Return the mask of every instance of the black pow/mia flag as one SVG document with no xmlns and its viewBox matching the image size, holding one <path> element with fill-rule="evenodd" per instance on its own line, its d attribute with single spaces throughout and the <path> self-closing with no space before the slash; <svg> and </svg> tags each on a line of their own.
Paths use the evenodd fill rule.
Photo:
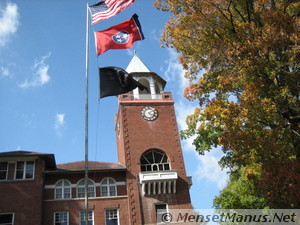
<svg viewBox="0 0 300 225">
<path fill-rule="evenodd" d="M 147 87 L 146 87 L 137 81 L 129 74 L 124 70 L 118 67 L 102 67 L 104 68 L 99 68 L 99 74 L 100 88 L 99 92 L 100 94 L 100 98 L 102 98 L 110 96 L 114 96 L 122 94 L 129 92 L 138 87 L 141 91 L 142 90 L 146 89 L 148 91 Z"/>
</svg>

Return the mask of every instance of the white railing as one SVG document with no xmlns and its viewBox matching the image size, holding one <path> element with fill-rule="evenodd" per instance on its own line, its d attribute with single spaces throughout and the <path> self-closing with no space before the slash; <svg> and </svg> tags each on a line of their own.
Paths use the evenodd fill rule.
<svg viewBox="0 0 300 225">
<path fill-rule="evenodd" d="M 139 179 L 142 186 L 142 191 L 143 195 L 150 195 L 165 194 L 169 194 L 176 193 L 176 185 L 178 177 L 177 171 L 175 170 L 169 170 L 167 171 L 144 171 L 139 173 Z"/>
<path fill-rule="evenodd" d="M 178 179 L 178 175 L 176 170 L 169 170 L 167 171 L 156 171 L 140 172 L 139 175 L 140 181 L 141 183 L 146 182 L 154 181 L 171 180 L 176 180 Z"/>
<path fill-rule="evenodd" d="M 132 100 L 135 99 L 147 100 L 148 99 L 162 99 L 162 98 L 161 94 L 139 94 L 137 95 L 132 95 Z"/>
</svg>

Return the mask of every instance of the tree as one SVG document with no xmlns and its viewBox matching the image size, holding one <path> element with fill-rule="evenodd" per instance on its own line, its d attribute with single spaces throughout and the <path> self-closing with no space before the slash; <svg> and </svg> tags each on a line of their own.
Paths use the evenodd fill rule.
<svg viewBox="0 0 300 225">
<path fill-rule="evenodd" d="M 252 182 L 253 168 L 259 168 L 255 165 L 250 165 L 252 166 L 244 167 L 240 168 L 239 170 L 234 172 L 230 174 L 231 181 L 220 193 L 220 195 L 214 199 L 213 203 L 215 208 L 244 209 L 249 209 L 247 208 L 256 209 L 262 209 L 267 207 L 267 205 L 263 195 L 258 193 L 257 186 Z"/>
<path fill-rule="evenodd" d="M 163 45 L 176 49 L 180 54 L 179 60 L 187 72 L 185 76 L 189 79 L 190 84 L 185 90 L 184 94 L 187 99 L 199 101 L 199 106 L 192 115 L 187 117 L 188 128 L 182 132 L 182 138 L 196 137 L 193 142 L 198 152 L 202 154 L 221 144 L 225 154 L 220 163 L 222 167 L 229 167 L 233 172 L 253 164 L 259 165 L 261 173 L 256 174 L 255 180 L 249 181 L 256 185 L 262 182 L 268 173 L 265 169 L 271 161 L 275 161 L 282 165 L 297 164 L 293 172 L 292 180 L 287 181 L 299 186 L 299 178 L 300 148 L 300 64 L 299 29 L 300 2 L 293 0 L 157 0 L 155 4 L 158 9 L 172 12 L 173 14 L 163 33 L 162 40 Z M 270 207 L 281 207 L 265 193 L 257 193 L 257 197 L 262 194 Z M 281 205 L 294 208 L 295 204 L 287 201 Z M 272 182 L 265 183 L 264 190 L 271 189 Z M 284 190 L 289 193 L 289 185 Z"/>
<path fill-rule="evenodd" d="M 300 168 L 300 164 L 293 160 L 279 161 L 273 159 L 263 164 L 262 170 L 260 178 L 255 181 L 257 187 L 259 192 L 263 194 L 266 200 L 272 207 L 277 208 L 300 208 L 300 178 L 299 174 Z"/>
</svg>

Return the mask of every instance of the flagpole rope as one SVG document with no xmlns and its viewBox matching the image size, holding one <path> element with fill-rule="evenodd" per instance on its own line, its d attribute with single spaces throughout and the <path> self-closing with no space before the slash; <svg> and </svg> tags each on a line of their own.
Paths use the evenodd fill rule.
<svg viewBox="0 0 300 225">
<path fill-rule="evenodd" d="M 100 99 L 98 99 L 97 113 L 97 117 L 96 130 L 96 139 L 95 154 L 95 161 L 99 161 L 97 160 L 98 146 L 98 142 L 99 136 L 98 138 L 99 132 L 99 113 L 100 103 Z"/>
</svg>

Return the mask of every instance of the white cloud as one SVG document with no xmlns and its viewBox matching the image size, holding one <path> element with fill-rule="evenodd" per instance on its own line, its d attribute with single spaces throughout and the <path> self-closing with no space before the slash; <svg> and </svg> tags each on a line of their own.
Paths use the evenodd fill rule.
<svg viewBox="0 0 300 225">
<path fill-rule="evenodd" d="M 182 94 L 183 92 L 183 91 L 188 85 L 188 79 L 185 78 L 184 75 L 186 71 L 184 70 L 183 70 L 182 66 L 178 61 L 178 54 L 174 49 L 170 48 L 168 48 L 169 57 L 167 61 L 166 60 L 167 68 L 164 74 L 168 82 L 175 82 L 178 84 L 179 81 L 180 87 L 179 87 Z"/>
<path fill-rule="evenodd" d="M 168 48 L 169 57 L 167 61 L 166 60 L 167 68 L 164 74 L 167 80 L 167 81 L 175 83 L 176 86 L 179 86 L 179 91 L 182 97 L 184 89 L 188 86 L 188 80 L 184 77 L 185 71 L 186 70 L 183 70 L 182 66 L 178 61 L 178 53 L 174 50 L 170 48 Z M 182 130 L 187 129 L 186 118 L 187 116 L 192 114 L 194 111 L 196 107 L 196 103 L 190 102 L 186 100 L 179 100 L 178 102 L 177 100 L 175 105 L 177 122 L 180 130 Z M 185 140 L 181 143 L 185 146 L 183 149 L 188 151 L 192 151 L 195 152 L 193 144 L 192 146 L 193 138 L 189 138 L 191 139 Z"/>
<path fill-rule="evenodd" d="M 197 167 L 194 177 L 200 181 L 201 180 L 205 180 L 206 182 L 210 182 L 216 184 L 219 189 L 221 189 L 225 187 L 227 183 L 228 179 L 227 169 L 222 170 L 219 165 L 218 162 L 221 157 L 222 153 L 219 149 L 214 149 L 210 152 L 208 152 L 204 155 L 200 155 L 196 154 L 197 159 L 200 163 Z"/>
<path fill-rule="evenodd" d="M 160 31 L 156 29 L 155 29 L 150 32 L 150 36 L 151 40 L 160 41 L 161 35 L 161 31 Z"/>
<path fill-rule="evenodd" d="M 0 79 L 5 78 L 12 78 L 14 76 L 14 72 L 16 69 L 16 64 L 14 63 L 7 63 L 4 65 L 0 65 Z"/>
<path fill-rule="evenodd" d="M 0 9 L 0 47 L 4 46 L 9 40 L 10 37 L 15 33 L 16 33 L 19 25 L 19 17 L 18 8 L 16 4 L 11 3 L 7 3 L 7 4 L 4 10 L 2 9 Z"/>
<path fill-rule="evenodd" d="M 32 69 L 34 73 L 32 78 L 29 82 L 27 78 L 23 83 L 18 84 L 19 87 L 24 88 L 35 87 L 39 87 L 44 85 L 50 81 L 50 76 L 48 73 L 49 67 L 50 66 L 46 64 L 45 61 L 47 59 L 51 56 L 51 53 L 48 53 L 48 54 L 44 56 L 40 59 L 35 61 L 34 65 L 33 65 Z"/>
<path fill-rule="evenodd" d="M 211 152 L 206 152 L 205 155 L 200 155 L 196 152 L 195 147 L 193 144 L 193 140 L 196 138 L 193 136 L 188 139 L 182 141 L 182 146 L 183 150 L 189 154 L 193 154 L 193 158 L 197 160 L 198 164 L 195 172 L 193 176 L 197 181 L 202 182 L 206 182 L 214 184 L 220 189 L 224 188 L 226 186 L 228 178 L 227 170 L 222 170 L 218 163 L 223 154 L 220 149 L 212 149 Z M 187 116 L 194 112 L 195 107 L 191 105 L 186 105 L 181 102 L 176 106 L 177 121 L 180 129 L 182 130 L 187 128 L 187 125 L 185 121 Z"/>
<path fill-rule="evenodd" d="M 11 76 L 10 73 L 9 69 L 10 68 L 1 66 L 0 69 L 0 80 L 1 78 L 10 77 Z"/>
<path fill-rule="evenodd" d="M 56 131 L 56 134 L 59 136 L 63 135 L 62 134 L 62 129 L 64 128 L 65 124 L 65 114 L 63 113 L 57 113 L 55 116 L 55 122 L 54 127 Z"/>
<path fill-rule="evenodd" d="M 215 185 L 220 189 L 224 188 L 226 186 L 228 178 L 227 170 L 222 170 L 218 163 L 223 154 L 220 149 L 212 149 L 211 152 L 206 152 L 205 155 L 200 155 L 196 152 L 194 144 L 193 146 L 193 141 L 196 136 L 193 136 L 188 139 L 182 141 L 182 146 L 183 150 L 188 154 L 193 154 L 193 158 L 197 161 L 197 166 L 196 171 L 193 175 L 194 179 L 200 182 L 204 182 L 211 183 Z M 177 122 L 179 126 L 179 129 L 183 130 L 187 128 L 187 125 L 185 121 L 187 116 L 194 112 L 195 106 L 188 104 L 184 104 L 181 100 L 176 106 Z"/>
<path fill-rule="evenodd" d="M 192 154 L 198 165 L 193 175 L 194 179 L 200 182 L 204 182 L 211 183 L 216 186 L 220 189 L 225 187 L 228 179 L 228 175 L 225 170 L 221 169 L 218 163 L 223 153 L 218 149 L 214 149 L 210 152 L 208 152 L 204 155 L 200 155 L 196 152 L 195 147 L 192 143 L 195 137 L 190 138 L 182 141 L 182 147 L 184 151 L 188 154 Z M 184 89 L 189 85 L 188 79 L 184 77 L 185 72 L 182 67 L 182 66 L 178 61 L 178 54 L 174 50 L 169 48 L 169 57 L 167 61 L 166 60 L 167 68 L 164 74 L 168 82 L 173 84 L 175 88 L 178 87 L 180 93 L 183 93 Z M 192 103 L 184 100 L 179 100 L 181 101 L 177 101 L 175 106 L 177 118 L 177 122 L 180 130 L 183 130 L 187 128 L 186 119 L 187 116 L 192 114 L 197 104 L 196 102 Z"/>
<path fill-rule="evenodd" d="M 198 164 L 196 171 L 193 176 L 197 181 L 202 182 L 206 182 L 214 184 L 220 189 L 224 188 L 226 186 L 228 178 L 227 170 L 222 170 L 218 163 L 223 154 L 220 149 L 212 149 L 211 152 L 206 152 L 205 155 L 200 155 L 196 152 L 195 147 L 192 143 L 196 136 L 190 138 L 182 141 L 182 146 L 183 150 L 189 154 L 193 154 L 193 158 L 197 160 Z M 195 106 L 191 105 L 187 105 L 180 101 L 176 106 L 177 121 L 180 129 L 182 130 L 187 128 L 187 125 L 185 121 L 187 116 L 194 112 Z"/>
<path fill-rule="evenodd" d="M 192 114 L 193 113 L 195 109 L 195 105 L 190 102 L 187 102 L 190 104 L 184 104 L 183 101 L 178 101 L 180 102 L 176 103 L 177 119 L 178 124 L 181 130 L 185 129 L 187 128 L 186 119 L 187 116 Z"/>
<path fill-rule="evenodd" d="M 130 49 L 126 49 L 126 52 L 128 56 L 133 56 L 134 54 L 134 50 Z"/>
</svg>

